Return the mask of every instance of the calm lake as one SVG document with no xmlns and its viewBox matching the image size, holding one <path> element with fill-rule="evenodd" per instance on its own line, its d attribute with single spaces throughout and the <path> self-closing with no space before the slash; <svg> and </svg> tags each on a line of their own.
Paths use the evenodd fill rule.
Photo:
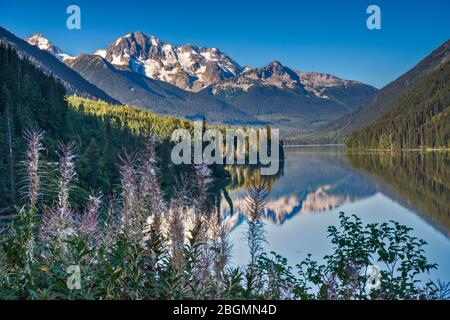
<svg viewBox="0 0 450 320">
<path fill-rule="evenodd" d="M 382 153 L 348 154 L 343 147 L 285 147 L 286 159 L 279 175 L 268 178 L 271 188 L 270 201 L 264 215 L 267 243 L 265 247 L 267 252 L 274 251 L 288 258 L 290 265 L 294 266 L 310 252 L 316 260 L 331 252 L 331 245 L 327 235 L 327 226 L 337 225 L 339 212 L 358 215 L 365 223 L 396 221 L 407 226 L 414 228 L 413 235 L 426 241 L 425 254 L 432 262 L 438 263 L 438 269 L 431 272 L 424 280 L 430 279 L 450 281 L 450 154 L 434 152 L 411 152 L 399 154 Z M 233 184 L 228 189 L 228 196 L 222 198 L 221 208 L 232 226 L 231 238 L 233 245 L 232 264 L 246 264 L 249 258 L 245 235 L 247 229 L 244 198 L 246 182 L 252 177 L 260 178 L 258 170 L 243 167 L 232 168 Z"/>
</svg>

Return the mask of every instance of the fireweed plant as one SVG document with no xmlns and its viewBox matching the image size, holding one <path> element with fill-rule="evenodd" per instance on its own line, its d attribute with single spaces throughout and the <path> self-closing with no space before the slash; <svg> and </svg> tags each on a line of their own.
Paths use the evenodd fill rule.
<svg viewBox="0 0 450 320">
<path fill-rule="evenodd" d="M 230 267 L 231 246 L 227 221 L 218 210 L 212 210 L 206 205 L 213 172 L 205 165 L 195 165 L 194 176 L 181 175 L 175 184 L 174 196 L 167 202 L 160 187 L 155 149 L 157 141 L 150 137 L 146 149 L 136 156 L 123 155 L 120 169 L 121 181 L 117 194 L 105 198 L 93 190 L 82 212 L 71 209 L 70 193 L 77 179 L 75 145 L 61 143 L 58 148 L 59 161 L 54 183 L 57 189 L 57 196 L 53 204 L 43 201 L 41 159 L 43 131 L 26 131 L 24 137 L 28 146 L 23 163 L 25 205 L 16 208 L 17 218 L 2 225 L 0 243 L 0 299 L 449 299 L 450 285 L 439 281 L 422 284 L 417 277 L 437 267 L 423 255 L 425 242 L 412 236 L 411 229 L 394 222 L 364 225 L 358 217 L 340 214 L 340 226 L 330 226 L 327 232 L 335 250 L 323 259 L 322 265 L 309 256 L 297 265 L 297 272 L 278 254 L 265 252 L 263 213 L 271 190 L 265 182 L 250 181 L 247 188 L 247 240 L 251 259 L 246 266 Z M 381 285 L 376 289 L 369 288 L 367 270 L 373 264 L 381 267 Z M 68 285 L 69 269 L 76 265 L 80 271 L 80 285 L 74 288 Z"/>
</svg>

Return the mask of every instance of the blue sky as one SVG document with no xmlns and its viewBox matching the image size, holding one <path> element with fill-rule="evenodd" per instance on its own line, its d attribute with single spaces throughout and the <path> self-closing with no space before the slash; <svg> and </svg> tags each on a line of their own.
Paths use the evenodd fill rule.
<svg viewBox="0 0 450 320">
<path fill-rule="evenodd" d="M 156 36 L 162 40 L 175 44 L 187 43 L 218 48 L 242 65 L 262 66 L 273 60 L 277 60 L 293 69 L 326 72 L 348 79 L 353 79 L 381 87 L 409 69 L 434 49 L 450 38 L 450 0 L 406 1 L 380 0 L 302 1 L 298 0 L 254 1 L 245 0 L 233 1 L 155 1 L 151 0 L 127 1 L 88 1 L 76 0 L 42 1 L 0 0 L 0 25 L 22 38 L 39 31 L 63 50 L 72 54 L 82 52 L 89 53 L 106 46 L 120 36 L 133 31 L 139 31 Z M 382 30 L 371 30 L 366 29 L 366 8 L 371 4 L 380 5 L 382 16 Z M 69 4 L 77 4 L 81 7 L 82 30 L 67 30 L 65 23 L 67 17 L 66 9 Z"/>
</svg>

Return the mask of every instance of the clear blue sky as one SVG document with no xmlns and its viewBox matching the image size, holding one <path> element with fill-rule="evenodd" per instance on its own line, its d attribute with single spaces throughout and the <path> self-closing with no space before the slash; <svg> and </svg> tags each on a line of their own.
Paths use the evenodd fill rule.
<svg viewBox="0 0 450 320">
<path fill-rule="evenodd" d="M 413 66 L 422 58 L 450 37 L 450 0 L 428 0 L 424 1 L 410 0 L 377 0 L 303 1 L 297 0 L 251 1 L 247 0 L 231 1 L 166 1 L 140 0 L 116 1 L 74 0 L 42 1 L 0 0 L 0 25 L 22 38 L 39 31 L 63 50 L 72 54 L 82 52 L 89 53 L 106 46 L 120 36 L 133 31 L 139 31 L 156 36 L 165 41 L 175 44 L 187 43 L 218 48 L 242 65 L 262 66 L 275 59 L 295 70 L 327 72 L 348 79 L 358 80 L 380 88 Z M 382 13 L 382 30 L 372 32 L 366 28 L 366 7 L 371 4 L 380 5 Z M 67 30 L 65 24 L 68 4 L 77 4 L 81 8 L 82 30 Z"/>
</svg>

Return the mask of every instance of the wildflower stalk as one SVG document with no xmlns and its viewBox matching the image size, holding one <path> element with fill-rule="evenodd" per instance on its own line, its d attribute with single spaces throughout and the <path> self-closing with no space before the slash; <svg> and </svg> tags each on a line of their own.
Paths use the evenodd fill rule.
<svg viewBox="0 0 450 320">
<path fill-rule="evenodd" d="M 141 176 L 139 187 L 139 201 L 143 209 L 142 216 L 140 220 L 143 226 L 145 221 L 151 221 L 151 226 L 149 226 L 150 236 L 154 237 L 161 232 L 162 217 L 167 210 L 167 206 L 162 194 L 157 176 L 156 140 L 154 137 L 150 137 L 148 140 L 146 149 L 141 158 L 141 161 L 139 169 Z M 151 219 L 147 219 L 151 216 Z"/>
<path fill-rule="evenodd" d="M 229 226 L 223 219 L 220 212 L 216 212 L 218 213 L 210 220 L 211 240 L 212 244 L 211 245 L 213 254 L 215 282 L 215 297 L 218 298 L 222 295 L 223 290 L 225 286 L 225 269 L 229 261 L 231 254 L 231 244 L 229 238 Z"/>
<path fill-rule="evenodd" d="M 41 227 L 41 237 L 48 246 L 51 246 L 57 249 L 54 253 L 59 252 L 62 256 L 66 255 L 68 249 L 65 242 L 69 237 L 74 235 L 75 231 L 74 226 L 74 221 L 69 200 L 73 182 L 77 180 L 77 174 L 75 170 L 75 146 L 73 143 L 65 144 L 61 143 L 58 145 L 59 165 L 58 188 L 58 200 L 55 206 L 44 213 L 42 226 Z"/>
<path fill-rule="evenodd" d="M 79 230 L 81 235 L 86 235 L 90 240 L 95 240 L 98 232 L 98 212 L 101 202 L 102 195 L 97 196 L 90 194 L 88 202 L 85 211 L 84 215 L 81 217 L 80 221 Z"/>
<path fill-rule="evenodd" d="M 263 251 L 263 244 L 265 241 L 264 230 L 264 226 L 261 219 L 264 208 L 267 205 L 270 192 L 269 188 L 266 182 L 257 182 L 253 179 L 247 188 L 245 198 L 248 217 L 247 241 L 250 253 L 250 262 L 248 267 L 247 284 L 247 288 L 248 292 L 257 291 L 261 285 L 262 279 L 257 273 L 257 262 Z"/>
<path fill-rule="evenodd" d="M 131 231 L 130 229 L 133 223 L 132 222 L 133 217 L 137 203 L 138 198 L 137 194 L 136 177 L 136 173 L 133 162 L 133 159 L 126 155 L 122 160 L 123 163 L 120 167 L 121 182 L 123 207 L 123 211 L 122 222 L 125 234 L 127 238 L 131 236 Z"/>
<path fill-rule="evenodd" d="M 167 219 L 167 237 L 172 245 L 173 265 L 175 271 L 179 273 L 183 271 L 183 266 L 185 262 L 184 254 L 185 234 L 185 225 L 187 222 L 190 200 L 192 193 L 191 181 L 186 178 L 186 176 L 182 176 L 179 180 L 176 181 L 175 195 L 171 203 L 169 213 Z"/>
<path fill-rule="evenodd" d="M 24 205 L 19 212 L 19 223 L 22 227 L 19 233 L 23 242 L 25 258 L 25 268 L 27 276 L 27 280 L 32 286 L 34 282 L 32 272 L 32 264 L 34 263 L 35 245 L 35 240 L 34 229 L 35 225 L 34 216 L 36 210 L 40 189 L 40 182 L 39 161 L 40 153 L 43 149 L 41 141 L 45 132 L 38 130 L 25 130 L 23 136 L 27 144 L 25 159 L 22 163 L 26 173 L 25 179 L 27 192 L 27 198 L 29 202 L 29 210 Z"/>
<path fill-rule="evenodd" d="M 206 164 L 201 164 L 194 166 L 196 176 L 197 194 L 194 203 L 194 214 L 191 233 L 191 247 L 195 250 L 194 259 L 192 262 L 194 282 L 198 284 L 196 295 L 200 296 L 204 294 L 211 279 L 212 274 L 211 274 L 214 256 L 209 244 L 209 234 L 208 230 L 209 220 L 211 217 L 208 211 L 208 193 L 209 185 L 213 179 L 211 177 L 212 173 Z"/>
<path fill-rule="evenodd" d="M 40 176 L 39 167 L 40 169 L 39 163 L 40 153 L 43 149 L 42 143 L 41 141 L 44 135 L 44 131 L 38 130 L 25 130 L 23 136 L 27 143 L 27 147 L 25 160 L 23 161 L 23 165 L 26 171 L 26 177 L 27 197 L 31 208 L 36 208 L 39 196 L 41 183 Z"/>
<path fill-rule="evenodd" d="M 59 160 L 59 172 L 60 170 L 58 185 L 58 211 L 61 218 L 62 218 L 68 215 L 70 211 L 70 205 L 69 198 L 71 187 L 71 183 L 77 180 L 77 174 L 75 170 L 75 152 L 74 154 L 75 146 L 72 142 L 66 145 L 61 143 L 58 148 Z"/>
</svg>

